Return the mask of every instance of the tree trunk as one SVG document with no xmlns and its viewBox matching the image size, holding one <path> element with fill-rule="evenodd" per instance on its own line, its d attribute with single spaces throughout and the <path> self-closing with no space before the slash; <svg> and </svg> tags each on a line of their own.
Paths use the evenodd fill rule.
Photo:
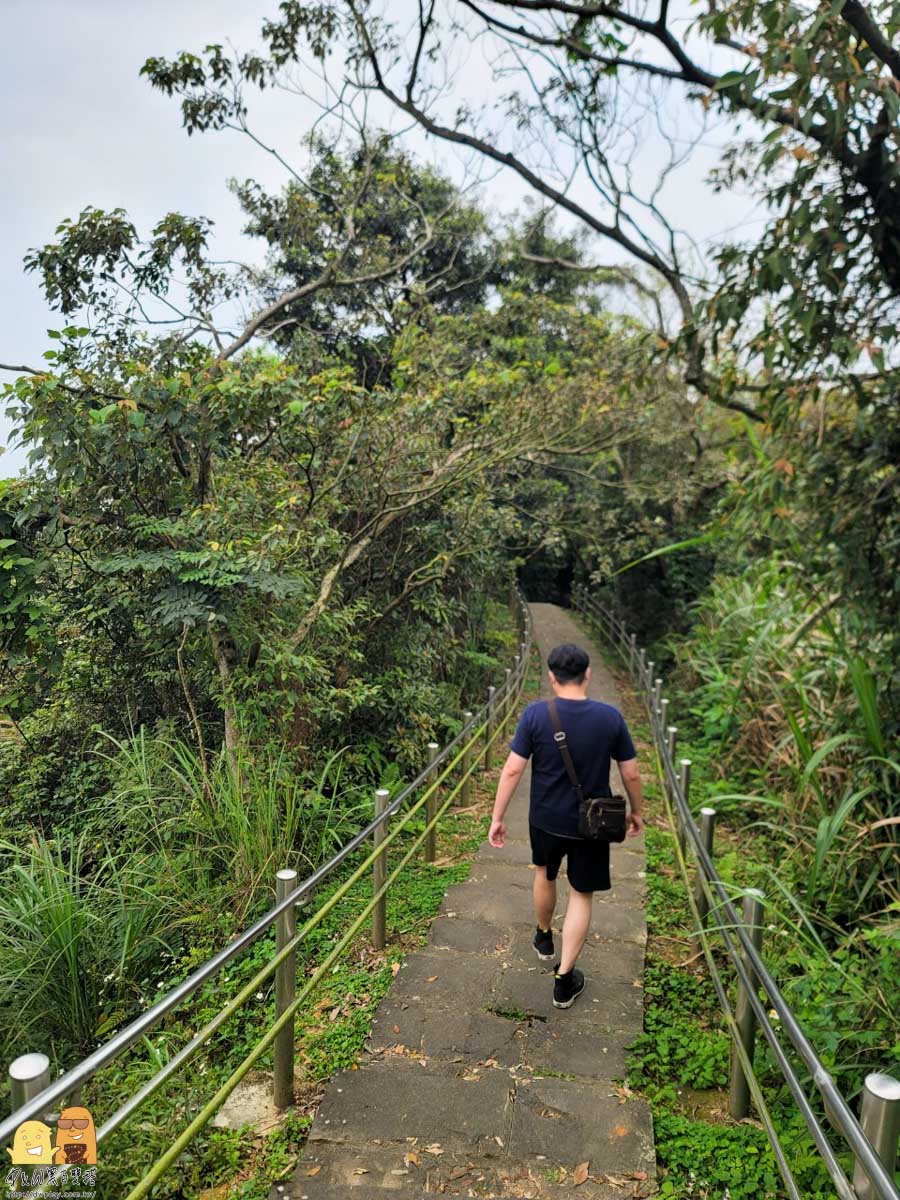
<svg viewBox="0 0 900 1200">
<path fill-rule="evenodd" d="M 237 753 L 239 738 L 238 726 L 231 689 L 231 679 L 233 666 L 236 656 L 236 648 L 233 640 L 229 634 L 215 626 L 210 626 L 210 637 L 214 655 L 222 683 L 222 705 L 224 720 L 225 746 L 227 759 L 233 778 L 239 780 Z"/>
</svg>

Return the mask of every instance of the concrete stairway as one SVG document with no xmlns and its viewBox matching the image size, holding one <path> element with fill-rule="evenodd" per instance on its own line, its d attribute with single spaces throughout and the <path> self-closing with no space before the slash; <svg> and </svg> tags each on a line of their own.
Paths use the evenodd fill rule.
<svg viewBox="0 0 900 1200">
<path fill-rule="evenodd" d="M 333 1077 L 312 1127 L 303 1160 L 291 1180 L 272 1189 L 271 1200 L 381 1200 L 389 1191 L 399 1200 L 435 1193 L 490 1197 L 560 1197 L 574 1193 L 583 1200 L 606 1200 L 645 1194 L 656 1169 L 649 1107 L 612 1082 L 623 1077 L 626 1047 L 642 1026 L 642 979 L 646 930 L 643 903 L 643 837 L 612 847 L 613 890 L 595 895 L 594 929 L 580 961 L 588 986 L 569 1011 L 552 1008 L 552 974 L 533 952 L 527 772 L 508 811 L 508 843 L 501 852 L 482 845 L 468 880 L 448 890 L 426 947 L 407 959 L 379 1009 L 361 1067 Z M 592 697 L 616 703 L 613 681 L 588 638 L 567 611 L 549 604 L 531 605 L 541 660 L 557 642 L 578 641 L 592 659 Z M 568 889 L 561 878 L 556 941 Z"/>
</svg>

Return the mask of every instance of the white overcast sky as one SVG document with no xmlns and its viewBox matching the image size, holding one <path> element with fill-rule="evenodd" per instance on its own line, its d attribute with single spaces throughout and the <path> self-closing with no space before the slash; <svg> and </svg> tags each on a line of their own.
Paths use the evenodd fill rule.
<svg viewBox="0 0 900 1200">
<path fill-rule="evenodd" d="M 89 205 L 105 208 L 123 207 L 144 232 L 167 210 L 206 215 L 215 220 L 217 257 L 245 259 L 260 252 L 242 243 L 240 213 L 225 184 L 228 177 L 252 177 L 275 189 L 286 179 L 277 163 L 245 138 L 230 132 L 189 137 L 182 131 L 177 103 L 152 90 L 138 72 L 145 58 L 230 40 L 240 50 L 255 45 L 261 20 L 277 11 L 276 0 L 0 0 L 0 110 L 2 122 L 3 185 L 0 199 L 0 362 L 37 366 L 47 345 L 46 330 L 63 324 L 45 305 L 35 276 L 23 273 L 22 259 L 28 249 L 52 240 L 57 222 Z M 702 175 L 716 158 L 711 149 L 669 186 L 668 213 L 700 240 L 746 220 L 751 207 L 746 199 L 715 196 L 702 184 Z M 250 118 L 261 135 L 291 158 L 316 111 L 293 95 L 275 91 L 253 99 Z M 506 211 L 521 205 L 528 189 L 511 173 L 489 174 L 482 187 L 492 209 Z M 0 414 L 1 478 L 17 474 L 26 461 L 6 418 Z M 428 143 L 415 132 L 408 144 L 422 155 L 458 171 L 459 163 L 445 145 Z M 475 59 L 465 64 L 465 90 L 488 88 L 487 69 Z M 652 168 L 653 143 L 644 151 Z M 668 104 L 681 104 L 673 91 Z M 605 247 L 603 261 L 613 258 Z"/>
</svg>

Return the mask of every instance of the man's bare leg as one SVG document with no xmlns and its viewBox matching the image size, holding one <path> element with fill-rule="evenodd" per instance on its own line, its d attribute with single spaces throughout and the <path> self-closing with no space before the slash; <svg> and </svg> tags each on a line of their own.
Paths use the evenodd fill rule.
<svg viewBox="0 0 900 1200">
<path fill-rule="evenodd" d="M 533 894 L 535 915 L 537 924 L 542 930 L 550 930 L 556 905 L 557 888 L 555 880 L 551 881 L 547 879 L 546 867 L 535 865 L 534 872 Z"/>
<path fill-rule="evenodd" d="M 562 951 L 559 969 L 559 974 L 565 975 L 572 970 L 585 941 L 590 923 L 592 909 L 593 893 L 579 892 L 571 888 L 562 933 Z"/>
</svg>

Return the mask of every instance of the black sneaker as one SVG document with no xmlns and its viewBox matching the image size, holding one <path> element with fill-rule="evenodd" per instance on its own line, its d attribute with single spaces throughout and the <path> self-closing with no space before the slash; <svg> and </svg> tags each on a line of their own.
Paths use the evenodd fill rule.
<svg viewBox="0 0 900 1200">
<path fill-rule="evenodd" d="M 547 961 L 552 960 L 555 954 L 553 939 L 552 930 L 544 931 L 538 926 L 532 943 L 535 951 L 542 960 Z"/>
<path fill-rule="evenodd" d="M 553 1005 L 558 1008 L 564 1009 L 571 1006 L 584 989 L 585 985 L 585 976 L 579 969 L 573 967 L 567 975 L 561 975 L 555 969 Z"/>
</svg>

